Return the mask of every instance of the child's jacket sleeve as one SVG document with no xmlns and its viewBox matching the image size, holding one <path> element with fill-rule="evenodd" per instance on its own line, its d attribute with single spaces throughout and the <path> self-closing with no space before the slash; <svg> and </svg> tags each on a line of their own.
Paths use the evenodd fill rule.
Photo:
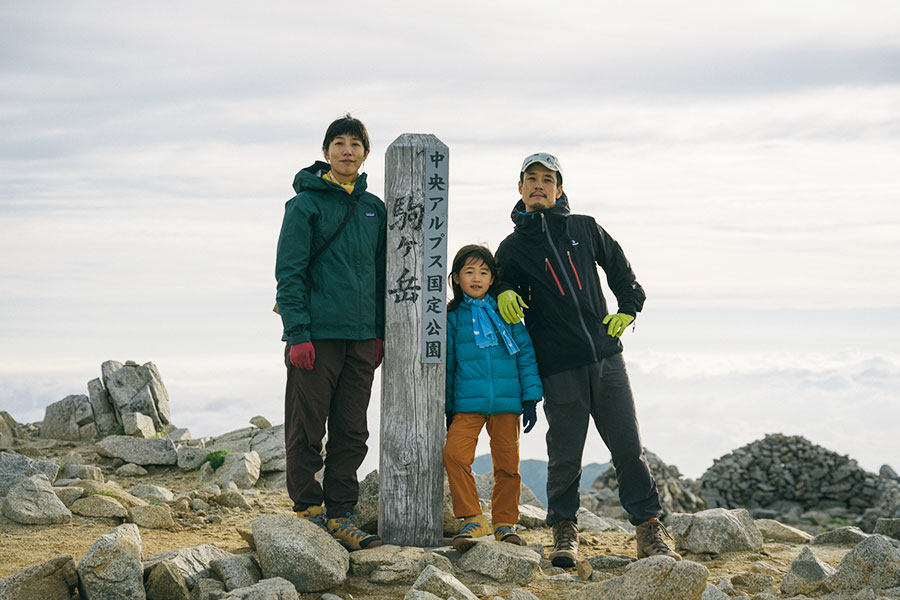
<svg viewBox="0 0 900 600">
<path fill-rule="evenodd" d="M 515 341 L 520 350 L 515 354 L 516 358 L 520 384 L 522 391 L 522 402 L 535 401 L 541 401 L 543 393 L 541 380 L 538 371 L 534 348 L 527 330 L 524 324 L 520 322 L 512 325 L 511 330 Z"/>
<path fill-rule="evenodd" d="M 446 372 L 445 395 L 445 412 L 450 413 L 454 412 L 454 386 L 456 370 L 455 341 L 456 320 L 452 312 L 447 314 L 447 327 L 446 332 L 447 336 L 446 345 Z"/>
</svg>

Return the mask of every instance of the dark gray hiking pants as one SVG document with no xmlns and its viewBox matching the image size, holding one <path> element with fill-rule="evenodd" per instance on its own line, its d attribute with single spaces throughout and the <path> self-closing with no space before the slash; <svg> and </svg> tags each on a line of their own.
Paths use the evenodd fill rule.
<svg viewBox="0 0 900 600">
<path fill-rule="evenodd" d="M 285 413 L 286 484 L 296 511 L 324 503 L 328 518 L 337 518 L 352 510 L 358 499 L 357 470 L 367 454 L 367 411 L 375 367 L 375 339 L 363 340 L 314 340 L 315 362 L 313 370 L 304 370 L 293 366 L 289 359 L 289 346 L 284 351 L 287 370 Z M 323 484 L 316 480 L 314 475 L 324 466 L 321 455 L 322 441 L 326 434 L 326 423 L 328 433 Z"/>
<path fill-rule="evenodd" d="M 542 379 L 544 396 L 544 409 L 549 428 L 546 439 L 549 460 L 547 486 L 548 506 L 547 525 L 551 525 L 562 519 L 576 521 L 575 515 L 580 505 L 579 488 L 583 452 L 589 422 L 591 418 L 611 454 L 616 473 L 620 502 L 629 515 L 630 523 L 637 525 L 661 513 L 658 491 L 643 453 L 632 393 L 622 353 L 618 353 L 595 363 L 554 374 Z"/>
</svg>

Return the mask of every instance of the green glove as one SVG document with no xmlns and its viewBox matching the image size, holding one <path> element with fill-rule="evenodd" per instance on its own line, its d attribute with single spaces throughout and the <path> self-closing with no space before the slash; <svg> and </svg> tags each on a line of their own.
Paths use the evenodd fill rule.
<svg viewBox="0 0 900 600">
<path fill-rule="evenodd" d="M 614 315 L 607 315 L 601 323 L 605 324 L 609 323 L 608 330 L 608 335 L 615 337 L 620 337 L 624 332 L 628 325 L 632 323 L 635 317 L 623 313 L 619 313 Z"/>
<path fill-rule="evenodd" d="M 510 324 L 518 323 L 524 316 L 523 308 L 529 308 L 524 302 L 519 294 L 511 290 L 507 290 L 499 295 L 497 301 L 500 314 L 505 321 Z"/>
</svg>

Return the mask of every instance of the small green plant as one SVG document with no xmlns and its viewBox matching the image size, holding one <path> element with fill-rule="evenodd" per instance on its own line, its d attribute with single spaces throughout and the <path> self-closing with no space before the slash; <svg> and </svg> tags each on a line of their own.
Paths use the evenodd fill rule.
<svg viewBox="0 0 900 600">
<path fill-rule="evenodd" d="M 829 522 L 834 525 L 843 526 L 850 526 L 851 522 L 847 519 L 842 517 L 832 517 Z"/>
<path fill-rule="evenodd" d="M 163 502 L 158 499 L 150 499 L 148 504 L 155 506 L 162 506 Z"/>
<path fill-rule="evenodd" d="M 125 435 L 125 431 L 124 426 L 125 425 L 119 424 L 116 429 L 116 435 Z"/>
<path fill-rule="evenodd" d="M 228 454 L 228 450 L 221 449 L 208 453 L 203 462 L 209 462 L 213 469 L 216 470 L 224 463 L 225 456 Z"/>
<path fill-rule="evenodd" d="M 153 437 L 155 439 L 164 439 L 167 437 L 167 433 L 163 431 L 156 431 Z"/>
<path fill-rule="evenodd" d="M 85 497 L 95 495 L 102 495 L 115 498 L 115 494 L 107 490 L 87 490 L 84 495 Z"/>
</svg>

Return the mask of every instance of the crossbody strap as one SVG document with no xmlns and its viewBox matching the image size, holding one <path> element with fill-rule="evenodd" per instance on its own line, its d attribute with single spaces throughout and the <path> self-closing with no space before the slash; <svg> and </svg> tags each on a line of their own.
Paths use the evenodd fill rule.
<svg viewBox="0 0 900 600">
<path fill-rule="evenodd" d="M 339 226 L 326 242 L 313 253 L 307 263 L 307 280 L 314 290 L 319 288 L 311 278 L 309 274 L 309 270 L 315 260 L 319 258 L 328 248 L 345 228 L 356 209 L 360 196 L 352 197 L 350 205 L 344 218 Z M 276 302 L 272 311 L 280 315 L 280 311 Z"/>
<path fill-rule="evenodd" d="M 357 196 L 353 198 L 352 197 L 350 206 L 342 222 L 329 239 L 318 249 L 313 253 L 308 262 L 307 269 L 309 272 L 309 269 L 315 260 L 321 256 L 335 240 L 344 229 L 354 213 L 359 200 L 359 196 Z M 307 273 L 308 280 L 316 287 L 309 277 L 309 273 Z"/>
</svg>

